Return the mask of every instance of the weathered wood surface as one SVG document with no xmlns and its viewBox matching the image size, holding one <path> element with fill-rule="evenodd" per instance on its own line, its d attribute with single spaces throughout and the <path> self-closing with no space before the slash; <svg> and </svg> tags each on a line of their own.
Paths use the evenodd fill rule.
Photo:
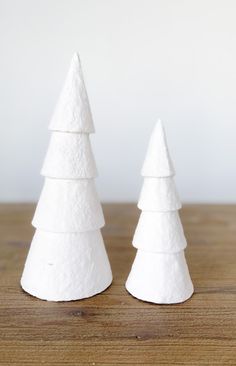
<svg viewBox="0 0 236 366">
<path fill-rule="evenodd" d="M 113 285 L 102 294 L 86 300 L 66 303 L 50 303 L 33 298 L 22 291 L 19 285 L 20 277 L 33 232 L 30 223 L 34 209 L 33 205 L 26 204 L 16 205 L 2 205 L 0 207 L 0 365 L 83 365 L 196 365 L 236 365 L 236 206 L 218 205 L 197 205 L 185 206 L 181 213 L 182 219 L 189 245 L 186 254 L 195 290 L 194 296 L 184 304 L 164 306 L 153 305 L 136 300 L 125 291 L 124 284 L 136 251 L 131 245 L 131 239 L 140 213 L 134 205 L 125 204 L 103 205 L 107 224 L 103 232 L 114 275 Z"/>
</svg>

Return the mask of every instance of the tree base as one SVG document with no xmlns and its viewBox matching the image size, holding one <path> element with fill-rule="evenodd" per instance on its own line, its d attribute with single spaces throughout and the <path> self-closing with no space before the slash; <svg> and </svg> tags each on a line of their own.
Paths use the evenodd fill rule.
<svg viewBox="0 0 236 366">
<path fill-rule="evenodd" d="M 141 300 L 158 304 L 172 304 L 184 302 L 191 297 L 194 291 L 193 285 L 191 280 L 183 251 L 171 254 L 161 253 L 150 253 L 139 250 L 136 255 L 132 268 L 126 283 L 126 290 L 133 296 Z"/>
<path fill-rule="evenodd" d="M 21 281 L 21 285 L 24 291 L 42 300 L 55 301 L 68 301 L 77 300 L 93 296 L 105 290 L 112 283 L 112 274 L 109 262 L 100 231 L 70 234 L 49 233 L 37 230 L 33 239 L 29 253 L 26 262 Z"/>
</svg>

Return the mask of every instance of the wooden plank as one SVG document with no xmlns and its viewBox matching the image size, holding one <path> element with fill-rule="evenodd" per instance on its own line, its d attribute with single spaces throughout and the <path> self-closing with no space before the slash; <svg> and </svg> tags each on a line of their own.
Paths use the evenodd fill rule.
<svg viewBox="0 0 236 366">
<path fill-rule="evenodd" d="M 124 285 L 136 251 L 131 245 L 131 240 L 138 218 L 139 212 L 133 204 L 115 204 L 103 205 L 107 224 L 103 232 L 114 275 L 114 281 L 107 291 L 90 299 L 65 303 L 53 303 L 42 301 L 28 295 L 21 290 L 19 282 L 28 248 L 34 231 L 30 224 L 34 209 L 33 204 L 1 204 L 0 210 L 0 365 L 101 365 L 212 365 L 236 365 L 236 247 L 235 243 L 236 231 L 236 205 L 190 205 L 183 208 L 181 215 L 189 245 L 186 252 L 191 274 L 195 287 L 195 294 L 191 299 L 183 304 L 162 306 L 145 303 L 133 298 L 126 292 Z"/>
</svg>

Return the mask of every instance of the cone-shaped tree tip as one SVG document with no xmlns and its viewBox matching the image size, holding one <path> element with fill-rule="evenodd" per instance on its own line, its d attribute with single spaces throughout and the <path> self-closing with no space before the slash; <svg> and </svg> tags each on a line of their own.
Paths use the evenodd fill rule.
<svg viewBox="0 0 236 366">
<path fill-rule="evenodd" d="M 78 62 L 80 65 L 80 58 L 78 52 L 75 52 L 72 59 L 73 62 Z"/>
<path fill-rule="evenodd" d="M 80 60 L 78 53 L 74 53 L 71 62 L 67 77 L 56 107 L 49 127 L 50 130 L 59 131 L 69 132 L 86 133 L 94 133 L 94 127 L 90 107 L 88 98 L 83 78 L 83 75 Z"/>
<path fill-rule="evenodd" d="M 141 172 L 142 176 L 151 177 L 166 177 L 174 175 L 175 173 L 168 149 L 165 133 L 163 125 L 160 119 L 159 119 L 156 124 L 152 133 L 147 152 L 145 160 Z"/>
</svg>

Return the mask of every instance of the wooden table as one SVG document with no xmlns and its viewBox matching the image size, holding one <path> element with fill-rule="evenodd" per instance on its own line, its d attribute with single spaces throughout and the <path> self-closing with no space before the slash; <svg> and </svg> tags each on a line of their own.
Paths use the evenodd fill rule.
<svg viewBox="0 0 236 366">
<path fill-rule="evenodd" d="M 189 245 L 186 253 L 192 278 L 195 286 L 195 295 L 184 304 L 162 306 L 145 303 L 131 297 L 123 287 L 136 251 L 130 244 L 139 213 L 135 206 L 125 204 L 104 206 L 107 225 L 103 232 L 114 275 L 113 285 L 102 294 L 86 300 L 64 303 L 52 303 L 39 300 L 24 293 L 18 285 L 33 232 L 30 223 L 35 206 L 23 205 L 0 205 L 0 365 L 52 365 L 56 366 L 65 365 L 190 365 L 236 365 L 236 206 L 202 205 L 185 206 L 181 213 L 184 226 Z"/>
</svg>

